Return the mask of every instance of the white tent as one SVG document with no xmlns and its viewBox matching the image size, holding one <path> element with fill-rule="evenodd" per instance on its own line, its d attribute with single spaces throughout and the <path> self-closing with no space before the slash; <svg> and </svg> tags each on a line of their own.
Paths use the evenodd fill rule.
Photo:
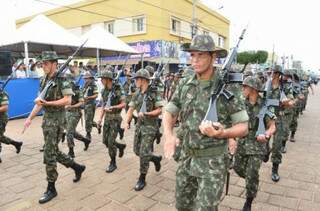
<svg viewBox="0 0 320 211">
<path fill-rule="evenodd" d="M 24 52 L 26 59 L 28 56 L 28 52 L 38 54 L 45 50 L 53 50 L 60 54 L 68 55 L 72 53 L 76 47 L 80 45 L 80 39 L 75 36 L 45 16 L 43 15 L 38 15 L 30 21 L 25 24 L 18 29 L 16 31 L 12 36 L 6 38 L 0 41 L 0 50 L 8 50 L 13 52 L 20 53 Z"/>
</svg>

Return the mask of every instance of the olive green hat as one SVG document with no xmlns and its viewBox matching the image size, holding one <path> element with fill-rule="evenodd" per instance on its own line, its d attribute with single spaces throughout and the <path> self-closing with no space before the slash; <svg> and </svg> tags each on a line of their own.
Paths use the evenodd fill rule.
<svg viewBox="0 0 320 211">
<path fill-rule="evenodd" d="M 138 78 L 144 78 L 148 80 L 150 80 L 150 76 L 149 72 L 145 69 L 142 69 L 138 70 L 135 74 L 133 78 L 135 79 Z"/>
<path fill-rule="evenodd" d="M 245 78 L 243 82 L 243 86 L 244 85 L 248 86 L 258 91 L 262 91 L 262 85 L 263 87 L 261 80 L 258 78 L 253 76 L 249 76 Z"/>
<path fill-rule="evenodd" d="M 153 75 L 155 71 L 153 67 L 149 65 L 148 64 L 145 68 L 149 73 L 151 76 Z"/>
<path fill-rule="evenodd" d="M 109 70 L 105 70 L 101 72 L 99 76 L 99 78 L 106 78 L 113 79 L 113 72 Z"/>
<path fill-rule="evenodd" d="M 61 59 L 61 57 L 58 57 L 58 56 L 55 51 L 43 51 L 41 55 L 37 58 L 37 61 L 55 61 L 59 59 Z"/>
</svg>

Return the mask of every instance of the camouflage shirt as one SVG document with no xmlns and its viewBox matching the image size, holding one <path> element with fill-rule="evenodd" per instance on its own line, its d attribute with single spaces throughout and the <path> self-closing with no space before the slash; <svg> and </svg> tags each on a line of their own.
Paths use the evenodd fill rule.
<svg viewBox="0 0 320 211">
<path fill-rule="evenodd" d="M 122 88 L 120 84 L 116 84 L 114 93 L 115 93 L 114 97 L 111 97 L 111 106 L 117 105 L 121 103 L 121 101 L 123 101 L 125 100 L 125 96 Z M 120 113 L 121 113 L 121 109 L 113 109 L 113 111 L 105 114 L 105 119 L 108 119 L 121 118 Z M 103 106 L 106 106 L 109 96 L 112 90 L 110 89 L 104 88 L 101 90 L 101 94 L 103 101 Z"/>
<path fill-rule="evenodd" d="M 98 94 L 98 88 L 94 80 L 92 78 L 92 80 L 90 83 L 86 83 L 83 88 L 82 93 L 83 93 L 83 97 L 86 98 L 90 96 L 92 96 L 96 94 Z M 91 100 L 85 102 L 85 104 L 95 104 L 95 99 L 91 99 Z"/>
<path fill-rule="evenodd" d="M 220 79 L 220 78 L 216 70 L 211 79 L 207 81 L 198 80 L 196 75 L 184 78 L 181 81 L 177 87 L 170 102 L 166 105 L 166 111 L 176 116 L 180 111 L 181 127 L 186 129 L 188 132 L 184 133 L 183 148 L 190 149 L 202 149 L 222 146 L 226 150 L 222 154 L 227 152 L 227 139 L 216 139 L 200 134 L 199 126 L 204 118 L 208 108 L 210 99 L 216 88 Z M 235 124 L 248 121 L 248 116 L 246 111 L 243 97 L 239 85 L 234 84 L 230 84 L 225 88 L 234 94 L 233 98 L 229 100 L 222 96 L 218 98 L 217 105 L 218 121 L 227 128 L 228 128 Z"/>
<path fill-rule="evenodd" d="M 247 112 L 249 116 L 249 131 L 248 135 L 244 138 L 240 139 L 238 142 L 239 147 L 238 149 L 243 151 L 242 153 L 247 154 L 245 155 L 252 154 L 265 154 L 266 152 L 265 144 L 257 141 L 256 138 L 256 132 L 258 129 L 259 123 L 258 114 L 264 103 L 265 99 L 258 97 L 257 101 L 255 105 L 253 105 L 247 100 L 245 101 L 246 107 Z M 266 127 L 271 120 L 276 120 L 276 115 L 272 112 L 274 112 L 274 108 L 269 106 L 268 110 L 270 113 L 265 114 L 264 122 Z"/>
<path fill-rule="evenodd" d="M 288 82 L 284 82 L 286 83 L 283 83 L 283 90 L 287 98 L 291 100 L 294 100 L 293 91 L 292 84 Z M 286 114 L 292 113 L 293 109 L 291 108 L 285 108 L 281 107 L 281 110 L 284 111 L 285 115 Z"/>
<path fill-rule="evenodd" d="M 0 92 L 0 106 L 9 105 L 9 99 L 7 93 L 3 91 L 4 92 Z M 8 120 L 8 116 L 7 112 L 1 112 L 0 115 L 0 121 L 6 121 Z"/>
<path fill-rule="evenodd" d="M 72 90 L 74 93 L 73 97 L 72 95 L 72 100 L 71 105 L 74 105 L 80 102 L 83 102 L 84 101 L 83 97 L 82 92 L 79 87 L 80 86 L 78 86 L 73 83 L 71 83 Z M 67 111 L 77 112 L 77 113 L 81 112 L 81 107 L 76 107 L 78 108 L 72 108 Z"/>
</svg>

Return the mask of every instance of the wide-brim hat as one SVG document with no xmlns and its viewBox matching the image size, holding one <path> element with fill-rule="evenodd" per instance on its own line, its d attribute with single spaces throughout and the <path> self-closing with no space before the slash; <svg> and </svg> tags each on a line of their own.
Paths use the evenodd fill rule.
<svg viewBox="0 0 320 211">
<path fill-rule="evenodd" d="M 99 78 L 108 78 L 112 80 L 113 78 L 113 72 L 109 70 L 105 70 L 103 71 L 102 71 L 98 77 Z"/>
<path fill-rule="evenodd" d="M 55 51 L 43 51 L 41 55 L 39 57 L 38 56 L 36 60 L 39 61 L 56 61 L 60 59 L 62 59 L 62 57 L 59 57 Z"/>
<path fill-rule="evenodd" d="M 150 80 L 150 76 L 149 72 L 145 69 L 141 69 L 137 71 L 132 78 L 135 79 L 139 78 L 143 78 L 149 80 Z"/>
<path fill-rule="evenodd" d="M 180 46 L 181 50 L 184 51 L 188 52 L 195 51 L 212 52 L 215 53 L 217 58 L 223 58 L 227 57 L 228 53 L 227 50 L 219 48 L 216 47 L 214 42 L 211 36 L 209 35 L 196 35 L 192 40 L 192 42 L 190 43 L 185 43 Z"/>
</svg>

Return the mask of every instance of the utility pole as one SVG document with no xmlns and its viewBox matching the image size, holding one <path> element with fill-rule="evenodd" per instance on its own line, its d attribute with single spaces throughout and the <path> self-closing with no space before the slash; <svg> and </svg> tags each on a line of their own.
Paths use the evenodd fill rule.
<svg viewBox="0 0 320 211">
<path fill-rule="evenodd" d="M 197 25 L 198 21 L 196 17 L 196 6 L 197 0 L 193 0 L 192 13 L 192 37 L 193 38 L 197 33 L 198 26 Z"/>
</svg>

